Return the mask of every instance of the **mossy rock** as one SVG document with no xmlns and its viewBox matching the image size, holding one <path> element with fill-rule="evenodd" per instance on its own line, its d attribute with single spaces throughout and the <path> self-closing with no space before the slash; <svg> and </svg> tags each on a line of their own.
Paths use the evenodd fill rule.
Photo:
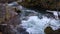
<svg viewBox="0 0 60 34">
<path fill-rule="evenodd" d="M 54 31 L 54 29 L 53 31 L 51 27 L 47 27 L 45 30 L 45 33 L 48 34 L 60 34 L 60 29 Z"/>
</svg>

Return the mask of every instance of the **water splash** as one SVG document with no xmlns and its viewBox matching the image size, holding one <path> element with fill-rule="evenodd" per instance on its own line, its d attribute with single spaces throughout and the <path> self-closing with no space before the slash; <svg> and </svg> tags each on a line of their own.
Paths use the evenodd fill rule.
<svg viewBox="0 0 60 34">
<path fill-rule="evenodd" d="M 59 20 L 58 16 L 59 12 L 57 11 L 51 11 L 47 10 L 47 12 L 49 12 L 53 13 L 53 14 L 57 20 L 58 18 Z"/>
<path fill-rule="evenodd" d="M 30 16 L 27 18 L 28 20 L 22 20 L 22 24 L 21 25 L 23 26 L 23 28 L 25 28 L 27 32 L 29 32 L 29 34 L 46 34 L 44 33 L 44 30 L 46 27 L 50 26 L 53 30 L 56 30 L 60 28 L 60 23 L 59 23 L 59 20 L 56 20 L 54 18 L 49 18 L 47 16 L 44 15 L 39 17 L 42 17 L 42 19 L 39 18 L 38 15 L 35 14 L 38 13 L 40 16 L 41 14 L 39 14 L 38 12 L 34 13 L 33 11 L 30 10 L 28 12 L 30 11 L 30 12 L 34 13 L 35 15 L 32 14 L 33 16 Z M 26 13 L 24 15 L 27 13 L 25 10 Z M 31 13 L 30 14 L 31 14 Z"/>
<path fill-rule="evenodd" d="M 45 28 L 49 26 L 54 30 L 56 30 L 60 28 L 60 25 L 59 20 L 56 20 L 52 18 L 48 18 L 47 16 L 43 15 L 40 13 L 33 11 L 35 10 L 30 10 L 20 5 L 17 7 L 21 12 L 21 16 L 20 19 L 22 20 L 22 24 L 21 24 L 16 27 L 22 26 L 22 28 L 26 29 L 27 32 L 29 32 L 29 34 L 45 34 L 44 31 Z M 17 32 L 19 31 L 16 29 L 14 30 L 14 28 L 12 29 Z M 41 19 L 40 20 L 40 18 L 41 18 Z"/>
<path fill-rule="evenodd" d="M 36 16 L 30 16 L 28 20 L 27 21 L 23 21 L 22 19 L 22 24 L 20 25 L 24 26 L 22 27 L 28 29 L 26 31 L 30 33 L 28 34 L 45 34 L 44 31 L 45 28 L 49 26 L 51 26 L 53 30 L 58 30 L 56 29 L 60 28 L 60 25 L 59 21 L 58 21 L 54 19 L 53 20 L 49 18 L 45 17 L 42 18 L 44 19 L 40 19 Z"/>
</svg>

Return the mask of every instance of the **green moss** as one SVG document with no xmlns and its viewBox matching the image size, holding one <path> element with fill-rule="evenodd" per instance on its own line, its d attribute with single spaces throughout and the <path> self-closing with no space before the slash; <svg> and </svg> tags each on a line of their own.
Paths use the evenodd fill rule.
<svg viewBox="0 0 60 34">
<path fill-rule="evenodd" d="M 45 30 L 45 33 L 48 34 L 60 34 L 60 29 L 53 31 L 51 27 L 47 27 Z"/>
</svg>

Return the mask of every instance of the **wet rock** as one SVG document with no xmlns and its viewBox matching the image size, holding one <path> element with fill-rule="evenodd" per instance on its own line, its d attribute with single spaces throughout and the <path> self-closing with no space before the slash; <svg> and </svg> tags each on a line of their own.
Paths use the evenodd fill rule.
<svg viewBox="0 0 60 34">
<path fill-rule="evenodd" d="M 27 32 L 23 32 L 20 34 L 30 34 Z"/>
<path fill-rule="evenodd" d="M 17 29 L 19 33 L 20 31 L 20 34 L 28 34 L 30 33 L 26 32 L 26 29 L 21 27 L 18 27 Z"/>
<path fill-rule="evenodd" d="M 53 31 L 51 27 L 47 27 L 45 30 L 45 33 L 48 34 L 60 34 L 60 29 Z"/>
</svg>

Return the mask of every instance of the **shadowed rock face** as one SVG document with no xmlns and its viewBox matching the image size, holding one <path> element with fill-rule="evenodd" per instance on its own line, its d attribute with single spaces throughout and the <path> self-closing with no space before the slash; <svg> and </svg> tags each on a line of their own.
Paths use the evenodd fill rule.
<svg viewBox="0 0 60 34">
<path fill-rule="evenodd" d="M 0 0 L 0 3 L 4 3 L 9 2 L 18 1 L 16 0 Z"/>
<path fill-rule="evenodd" d="M 47 9 L 51 10 L 55 10 L 60 9 L 60 0 L 23 0 L 20 4 L 24 6 L 29 8 L 30 7 L 34 7 L 41 6 L 39 8 Z M 36 7 L 36 9 L 37 9 L 37 8 Z"/>
</svg>

